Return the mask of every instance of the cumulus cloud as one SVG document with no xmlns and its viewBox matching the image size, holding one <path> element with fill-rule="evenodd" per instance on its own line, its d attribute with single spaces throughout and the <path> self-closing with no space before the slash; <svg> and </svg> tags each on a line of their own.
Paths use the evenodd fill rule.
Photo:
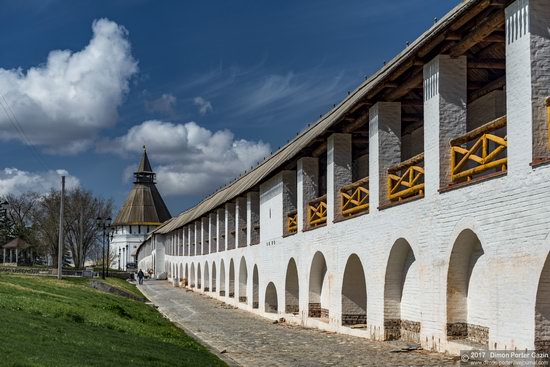
<svg viewBox="0 0 550 367">
<path fill-rule="evenodd" d="M 149 101 L 145 101 L 145 108 L 150 112 L 158 112 L 166 115 L 173 116 L 175 113 L 175 106 L 177 101 L 176 97 L 171 94 L 163 94 L 162 96 L 156 99 Z"/>
<path fill-rule="evenodd" d="M 132 56 L 127 32 L 125 28 L 107 19 L 99 19 L 92 23 L 93 36 L 88 45 L 80 51 L 56 50 L 49 53 L 46 63 L 26 70 L 18 69 L 7 70 L 0 68 L 0 91 L 11 108 L 25 132 L 26 139 L 14 130 L 6 114 L 0 112 L 0 138 L 7 140 L 20 140 L 24 143 L 41 146 L 50 153 L 78 153 L 91 145 L 98 131 L 114 124 L 117 118 L 117 110 L 129 88 L 129 80 L 138 70 L 137 63 Z"/>
<path fill-rule="evenodd" d="M 213 109 L 212 103 L 210 101 L 206 100 L 202 97 L 199 96 L 194 98 L 194 103 L 197 107 L 201 115 L 205 115 L 207 113 L 212 111 Z"/>
<path fill-rule="evenodd" d="M 270 152 L 270 145 L 261 141 L 255 142 L 242 139 L 236 139 L 233 133 L 227 130 L 212 131 L 200 126 L 194 122 L 179 124 L 155 120 L 149 120 L 133 127 L 124 135 L 113 140 L 103 141 L 99 146 L 99 150 L 112 152 L 125 156 L 138 156 L 142 150 L 143 145 L 147 145 L 147 150 L 152 159 L 158 164 L 154 169 L 157 173 L 158 186 L 163 195 L 202 195 L 210 192 L 245 170 L 249 169 Z"/>
<path fill-rule="evenodd" d="M 0 196 L 11 194 L 18 195 L 29 191 L 43 193 L 49 192 L 51 188 L 59 189 L 61 184 L 60 176 L 65 175 L 66 177 L 66 188 L 68 189 L 77 188 L 80 184 L 78 178 L 69 174 L 66 170 L 51 170 L 43 172 L 31 172 L 22 170 L 15 168 L 6 168 L 0 171 Z"/>
</svg>

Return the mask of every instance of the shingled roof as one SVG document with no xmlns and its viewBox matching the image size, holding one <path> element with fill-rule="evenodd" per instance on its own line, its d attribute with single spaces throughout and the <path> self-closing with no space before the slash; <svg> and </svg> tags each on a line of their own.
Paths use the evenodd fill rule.
<svg viewBox="0 0 550 367">
<path fill-rule="evenodd" d="M 412 43 L 379 70 L 362 83 L 354 91 L 350 91 L 347 97 L 337 104 L 326 114 L 321 116 L 319 120 L 301 132 L 288 143 L 269 156 L 257 166 L 203 200 L 197 205 L 179 214 L 176 218 L 165 225 L 156 229 L 155 233 L 165 234 L 196 220 L 210 211 L 231 200 L 257 185 L 290 160 L 294 158 L 306 147 L 325 133 L 334 125 L 342 120 L 349 111 L 353 109 L 371 93 L 382 85 L 397 71 L 401 72 L 414 65 L 415 60 L 418 61 L 417 53 L 434 49 L 436 45 L 441 44 L 455 23 L 463 24 L 474 17 L 482 10 L 495 5 L 500 9 L 500 1 L 486 0 L 464 0 Z M 419 74 L 420 79 L 423 74 Z M 474 29 L 473 33 L 478 32 Z"/>
<path fill-rule="evenodd" d="M 131 224 L 138 225 L 157 225 L 171 218 L 171 215 L 155 185 L 155 176 L 148 158 L 147 153 L 144 146 L 143 155 L 137 171 L 134 174 L 135 178 L 134 185 L 127 198 L 122 208 L 115 219 L 113 225 L 127 225 Z"/>
</svg>

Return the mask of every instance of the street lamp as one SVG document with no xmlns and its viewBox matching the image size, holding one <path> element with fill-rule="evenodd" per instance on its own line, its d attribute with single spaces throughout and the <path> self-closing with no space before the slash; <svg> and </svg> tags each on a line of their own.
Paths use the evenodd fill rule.
<svg viewBox="0 0 550 367">
<path fill-rule="evenodd" d="M 111 218 L 109 217 L 105 218 L 97 217 L 96 221 L 97 227 L 98 229 L 102 231 L 102 250 L 103 254 L 102 269 L 102 277 L 104 280 L 106 275 L 105 252 L 105 244 L 106 232 L 108 235 L 108 232 L 110 228 L 111 222 Z M 107 268 L 108 270 L 108 266 L 107 264 Z"/>
</svg>

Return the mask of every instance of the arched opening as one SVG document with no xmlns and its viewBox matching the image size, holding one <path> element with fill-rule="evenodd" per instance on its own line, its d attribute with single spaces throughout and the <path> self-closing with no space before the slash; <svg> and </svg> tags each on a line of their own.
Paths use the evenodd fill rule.
<svg viewBox="0 0 550 367">
<path fill-rule="evenodd" d="M 317 252 L 314 256 L 310 270 L 309 287 L 308 316 L 314 318 L 319 318 L 324 321 L 328 321 L 329 315 L 329 310 L 328 306 L 329 302 L 329 290 L 327 276 L 328 278 L 327 267 L 324 255 L 320 252 Z"/>
<path fill-rule="evenodd" d="M 278 304 L 277 293 L 276 288 L 273 282 L 270 282 L 267 286 L 265 296 L 265 312 L 272 313 L 277 313 L 278 311 Z"/>
<path fill-rule="evenodd" d="M 198 263 L 197 266 L 197 288 L 200 289 L 202 288 L 202 284 L 201 269 L 200 263 Z"/>
<path fill-rule="evenodd" d="M 253 302 L 252 307 L 256 309 L 260 308 L 259 307 L 259 281 L 258 270 L 257 265 L 254 265 L 253 274 Z"/>
<path fill-rule="evenodd" d="M 184 286 L 186 286 L 186 288 L 189 284 L 190 285 L 189 273 L 188 264 L 186 264 L 185 267 L 185 275 Z"/>
<path fill-rule="evenodd" d="M 352 254 L 347 261 L 344 273 L 342 289 L 342 325 L 346 326 L 355 325 L 366 325 L 367 321 L 367 295 L 364 269 L 360 260 L 356 254 Z"/>
<path fill-rule="evenodd" d="M 535 350 L 538 352 L 550 353 L 550 256 L 548 256 L 546 260 L 542 271 L 540 277 L 536 296 L 535 311 Z"/>
<path fill-rule="evenodd" d="M 220 271 L 220 288 L 219 295 L 222 296 L 226 296 L 226 275 L 224 262 L 225 261 L 221 260 Z"/>
<path fill-rule="evenodd" d="M 246 261 L 244 257 L 244 255 L 241 259 L 240 263 L 239 274 L 239 302 L 246 303 L 247 301 L 247 272 Z"/>
<path fill-rule="evenodd" d="M 421 295 L 420 291 L 418 263 L 413 251 L 408 242 L 403 239 L 399 239 L 394 244 L 390 253 L 387 265 L 385 277 L 384 300 L 384 333 L 385 340 L 395 340 L 400 339 L 411 342 L 420 343 L 421 312 L 419 300 Z"/>
<path fill-rule="evenodd" d="M 209 292 L 210 290 L 210 279 L 208 262 L 206 260 L 204 267 L 204 290 L 205 292 Z"/>
<path fill-rule="evenodd" d="M 234 264 L 233 259 L 230 260 L 229 275 L 229 297 L 232 298 L 235 296 L 235 275 Z"/>
<path fill-rule="evenodd" d="M 291 258 L 288 264 L 286 273 L 285 286 L 285 312 L 290 313 L 295 315 L 299 314 L 299 288 L 298 275 L 297 268 L 295 260 Z"/>
<path fill-rule="evenodd" d="M 216 292 L 216 264 L 214 261 L 212 264 L 212 279 L 211 288 L 212 292 Z"/>
<path fill-rule="evenodd" d="M 190 273 L 190 287 L 193 288 L 195 287 L 195 268 L 194 263 L 191 264 Z"/>
<path fill-rule="evenodd" d="M 486 301 L 486 295 L 490 285 L 486 282 L 487 274 L 483 273 L 484 250 L 476 234 L 470 230 L 464 230 L 457 238 L 453 246 L 449 262 L 449 267 L 447 281 L 447 335 L 449 340 L 466 340 L 471 343 L 475 343 L 488 347 L 489 328 L 481 325 L 484 321 L 481 308 Z"/>
</svg>

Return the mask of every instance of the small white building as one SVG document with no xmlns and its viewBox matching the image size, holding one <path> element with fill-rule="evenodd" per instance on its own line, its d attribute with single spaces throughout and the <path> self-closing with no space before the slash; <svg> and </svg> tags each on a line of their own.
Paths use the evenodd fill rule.
<svg viewBox="0 0 550 367">
<path fill-rule="evenodd" d="M 146 238 L 148 233 L 156 228 L 163 222 L 171 218 L 169 211 L 155 185 L 156 176 L 151 167 L 146 151 L 144 146 L 143 156 L 137 171 L 133 174 L 135 178 L 132 189 L 111 227 L 111 232 L 112 238 L 110 246 L 111 252 L 115 254 L 111 267 L 122 270 L 126 270 L 127 264 L 131 262 L 135 262 L 135 252 L 137 248 Z"/>
</svg>

